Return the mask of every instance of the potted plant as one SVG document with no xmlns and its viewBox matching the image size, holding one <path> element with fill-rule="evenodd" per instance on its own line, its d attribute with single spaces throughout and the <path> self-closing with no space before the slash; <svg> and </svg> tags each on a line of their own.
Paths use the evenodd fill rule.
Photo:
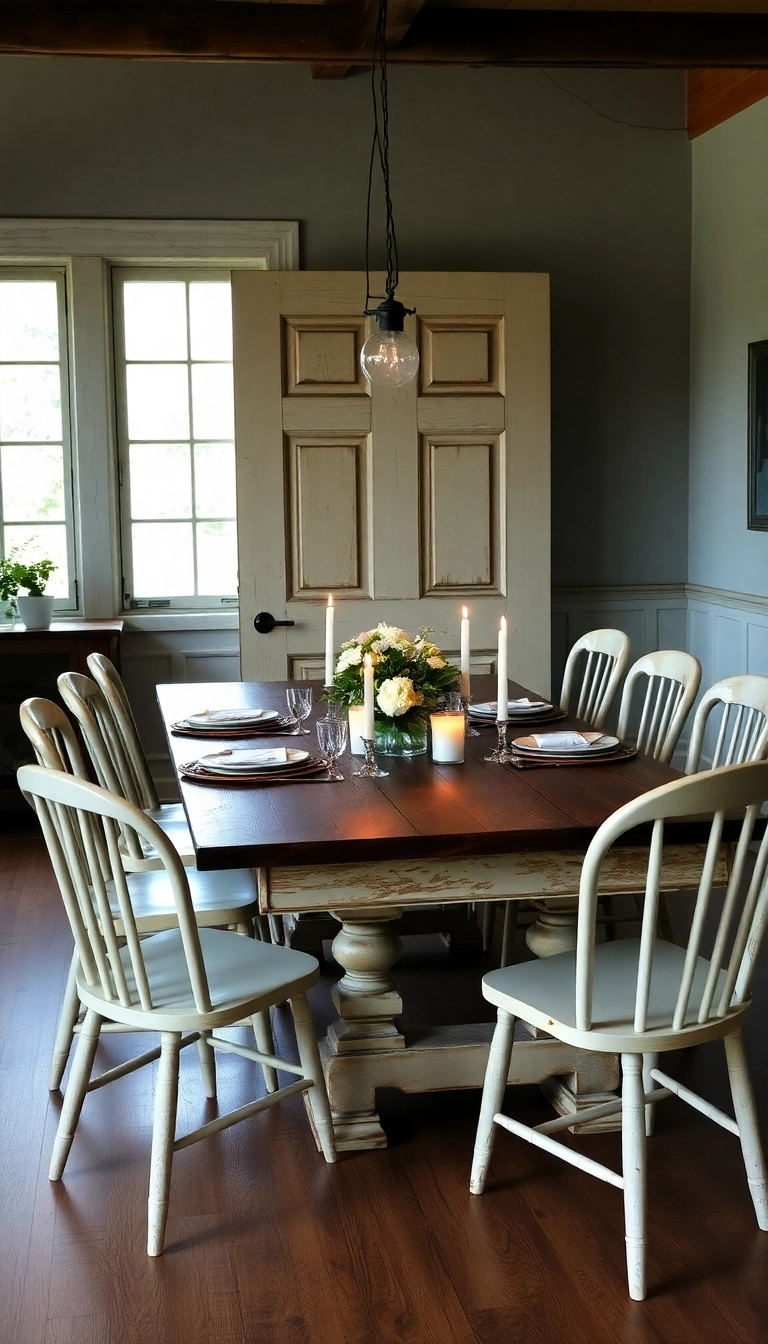
<svg viewBox="0 0 768 1344">
<path fill-rule="evenodd" d="M 0 558 L 0 599 L 8 604 L 5 614 L 13 619 L 17 614 L 27 629 L 47 629 L 50 625 L 53 612 L 54 597 L 45 593 L 45 588 L 50 575 L 58 567 L 49 559 L 27 561 L 23 554 L 23 548 L 13 548 L 6 557 Z M 25 589 L 28 596 L 19 596 L 19 589 Z"/>
<path fill-rule="evenodd" d="M 332 687 L 327 690 L 327 699 L 346 707 L 363 702 L 363 656 L 370 652 L 374 667 L 376 753 L 389 756 L 411 756 L 423 754 L 427 749 L 427 725 L 429 712 L 437 707 L 446 693 L 456 688 L 458 681 L 457 669 L 444 658 L 440 649 L 428 639 L 429 630 L 423 629 L 415 639 L 399 628 L 381 622 L 375 629 L 363 632 L 354 639 L 345 642 L 336 664 Z"/>
</svg>

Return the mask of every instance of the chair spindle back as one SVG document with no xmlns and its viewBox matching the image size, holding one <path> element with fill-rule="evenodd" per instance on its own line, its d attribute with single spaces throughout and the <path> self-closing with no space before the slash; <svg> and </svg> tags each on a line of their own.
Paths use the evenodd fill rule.
<svg viewBox="0 0 768 1344">
<path fill-rule="evenodd" d="M 157 809 L 160 805 L 159 798 L 139 735 L 132 709 L 122 679 L 110 659 L 101 653 L 93 653 L 88 656 L 87 663 L 90 672 L 102 692 L 111 712 L 126 755 L 131 764 L 140 795 L 140 805 L 145 809 Z"/>
<path fill-rule="evenodd" d="M 598 728 L 602 728 L 629 658 L 630 644 L 628 636 L 620 630 L 601 629 L 589 632 L 576 641 L 569 652 L 564 673 L 561 694 L 561 707 Z M 583 672 L 577 694 L 578 667 L 584 659 Z"/>
<path fill-rule="evenodd" d="M 695 714 L 685 772 L 691 775 L 700 769 L 706 729 L 711 716 L 719 707 L 722 711 L 710 765 L 711 769 L 763 759 L 768 752 L 768 677 L 751 674 L 725 679 L 715 684 L 704 693 Z"/>
<path fill-rule="evenodd" d="M 630 732 L 630 717 L 634 695 L 641 677 L 647 678 L 646 690 L 636 741 L 639 751 L 663 763 L 670 763 L 701 680 L 701 665 L 696 658 L 685 652 L 668 650 L 653 652 L 637 660 L 629 670 L 623 689 L 619 712 L 617 735 L 624 741 Z"/>
</svg>

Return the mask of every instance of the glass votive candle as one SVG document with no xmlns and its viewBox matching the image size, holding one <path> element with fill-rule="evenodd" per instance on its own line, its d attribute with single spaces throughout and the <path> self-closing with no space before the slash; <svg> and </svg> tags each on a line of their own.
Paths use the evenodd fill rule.
<svg viewBox="0 0 768 1344">
<path fill-rule="evenodd" d="M 365 753 L 362 736 L 364 716 L 364 705 L 356 705 L 350 707 L 348 711 L 349 733 L 349 746 L 351 755 L 363 757 Z"/>
<path fill-rule="evenodd" d="M 463 712 L 448 712 L 431 713 L 430 719 L 432 732 L 432 757 L 435 762 L 444 763 L 464 763 L 465 731 L 465 717 Z"/>
</svg>

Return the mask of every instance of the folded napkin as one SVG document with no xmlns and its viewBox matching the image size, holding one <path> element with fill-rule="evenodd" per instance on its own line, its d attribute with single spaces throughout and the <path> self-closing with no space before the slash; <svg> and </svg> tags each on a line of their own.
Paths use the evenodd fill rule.
<svg viewBox="0 0 768 1344">
<path fill-rule="evenodd" d="M 238 722 L 261 717 L 264 712 L 260 709 L 251 709 L 247 708 L 233 709 L 229 711 L 221 710 L 212 711 L 208 708 L 198 711 L 187 718 L 207 718 L 217 723 Z"/>
<path fill-rule="evenodd" d="M 566 750 L 591 746 L 603 738 L 604 734 L 596 731 L 581 732 L 574 730 L 562 730 L 564 731 L 535 734 L 531 735 L 537 746 L 549 748 L 556 750 Z"/>
</svg>

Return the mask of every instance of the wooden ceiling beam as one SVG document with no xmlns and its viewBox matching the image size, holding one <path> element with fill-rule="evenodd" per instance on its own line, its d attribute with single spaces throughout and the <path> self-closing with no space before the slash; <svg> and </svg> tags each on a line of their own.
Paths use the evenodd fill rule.
<svg viewBox="0 0 768 1344">
<path fill-rule="evenodd" d="M 387 31 L 387 48 L 393 49 L 400 45 L 426 0 L 388 0 Z M 366 0 L 354 29 L 357 44 L 361 50 L 371 53 L 378 18 L 379 0 Z M 349 72 L 352 66 L 312 65 L 311 69 L 312 79 L 343 79 Z"/>
<path fill-rule="evenodd" d="M 687 81 L 688 137 L 693 139 L 768 96 L 768 70 L 701 69 L 689 72 Z"/>
<path fill-rule="evenodd" d="M 370 54 L 359 47 L 348 9 L 339 5 L 256 4 L 225 0 L 163 0 L 162 5 L 146 0 L 35 0 L 4 0 L 0 8 L 0 53 L 79 55 L 163 59 L 366 65 Z M 688 68 L 768 68 L 768 16 L 761 14 L 711 14 L 439 9 L 425 6 L 416 17 L 403 42 L 390 53 L 392 63 L 476 65 L 624 66 Z"/>
</svg>

